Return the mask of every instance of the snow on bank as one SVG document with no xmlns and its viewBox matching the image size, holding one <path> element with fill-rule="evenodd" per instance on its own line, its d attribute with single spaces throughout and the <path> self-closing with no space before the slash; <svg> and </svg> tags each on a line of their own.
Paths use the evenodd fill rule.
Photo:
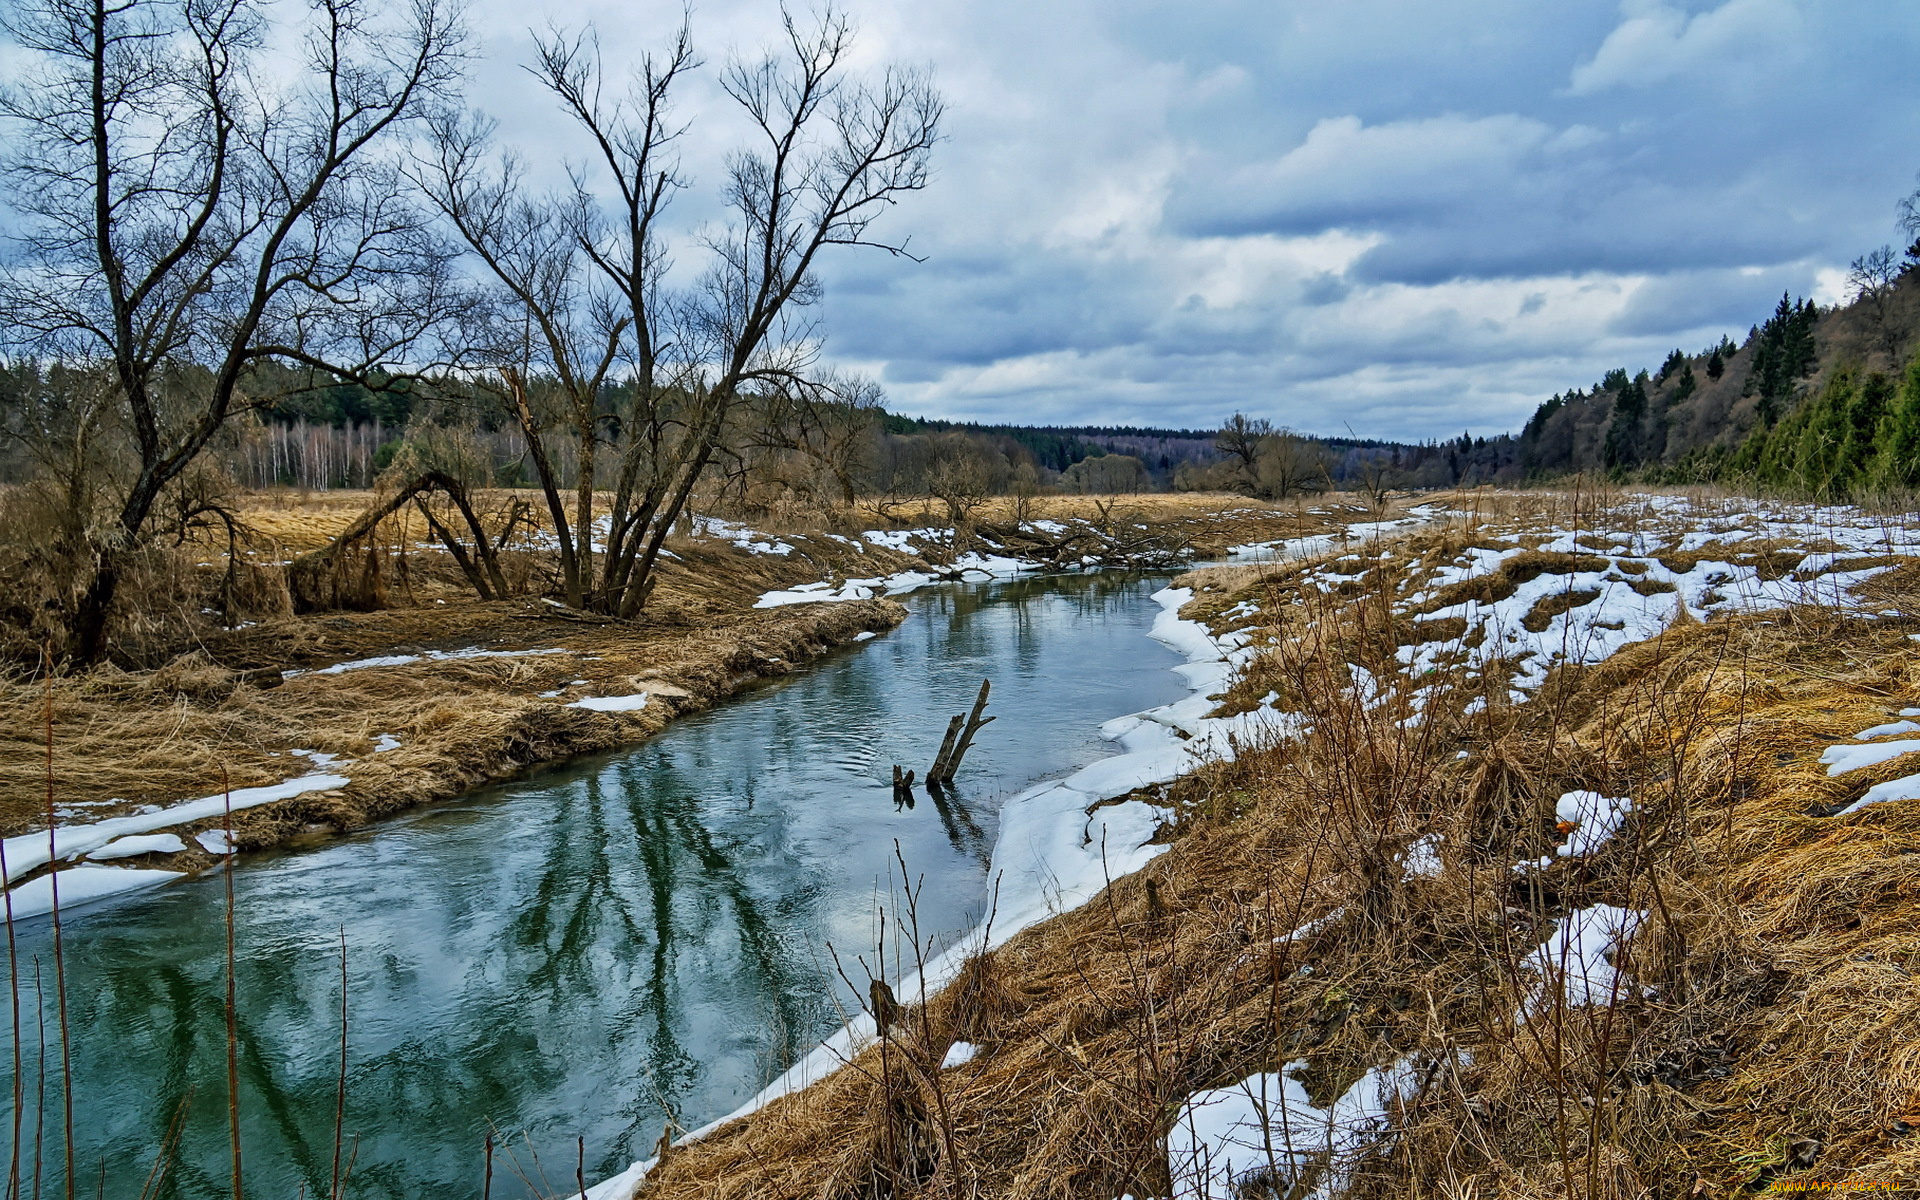
<svg viewBox="0 0 1920 1200">
<path fill-rule="evenodd" d="M 1411 679 L 1459 663 L 1472 674 L 1510 676 L 1513 701 L 1522 702 L 1560 664 L 1595 665 L 1628 646 L 1658 636 L 1676 620 L 1775 610 L 1802 603 L 1853 606 L 1852 589 L 1890 568 L 1874 559 L 1920 551 L 1920 533 L 1847 507 L 1747 504 L 1734 513 L 1682 497 L 1639 496 L 1581 528 L 1481 527 L 1475 543 L 1448 557 L 1415 564 L 1415 583 L 1395 604 L 1418 628 L 1439 629 L 1463 622 L 1466 631 L 1399 647 L 1398 658 Z M 1508 561 L 1528 552 L 1575 556 L 1584 570 L 1544 570 L 1499 599 L 1468 598 L 1447 607 L 1428 609 L 1443 589 L 1498 573 Z M 1726 546 L 1728 558 L 1749 557 L 1780 543 L 1835 547 L 1803 555 L 1789 572 L 1761 562 L 1738 563 L 1699 555 L 1710 547 Z M 1330 590 L 1351 585 L 1351 556 L 1312 572 L 1305 582 Z"/>
<path fill-rule="evenodd" d="M 100 899 L 173 881 L 185 877 L 185 872 L 93 866 L 78 866 L 57 872 L 59 885 L 59 904 L 62 912 Z M 54 874 L 47 874 L 13 889 L 6 895 L 12 918 L 17 920 L 43 915 L 52 911 Z"/>
<path fill-rule="evenodd" d="M 185 843 L 175 834 L 151 834 L 119 838 L 86 856 L 92 861 L 104 861 L 153 853 L 178 853 L 185 850 Z"/>
<path fill-rule="evenodd" d="M 54 857 L 73 859 L 95 852 L 117 838 L 151 832 L 222 815 L 228 809 L 228 796 L 217 794 L 167 807 L 91 823 L 62 826 L 53 834 L 51 851 L 47 831 L 14 836 L 0 843 L 9 877 L 16 877 L 48 863 Z M 321 771 L 309 773 L 275 784 L 233 790 L 229 798 L 234 812 L 315 791 L 345 786 L 350 780 L 344 775 Z"/>
<path fill-rule="evenodd" d="M 426 651 L 414 654 L 387 655 L 347 661 L 314 670 L 298 669 L 283 671 L 281 676 L 288 679 L 304 675 L 335 675 L 362 669 L 403 666 L 425 661 L 438 662 L 548 655 L 567 652 L 560 649 L 493 650 L 477 647 L 469 647 L 451 651 Z"/>
<path fill-rule="evenodd" d="M 700 516 L 691 519 L 694 536 L 724 540 L 749 553 L 784 557 L 793 553 L 794 546 L 771 535 L 760 533 L 746 526 L 716 517 Z"/>
<path fill-rule="evenodd" d="M 1354 1165 L 1390 1135 L 1393 1105 L 1412 1099 L 1420 1089 L 1420 1073 L 1411 1059 L 1404 1058 L 1387 1067 L 1369 1070 L 1325 1109 L 1316 1106 L 1295 1077 L 1308 1064 L 1296 1060 L 1275 1073 L 1254 1075 L 1229 1087 L 1195 1093 L 1183 1105 L 1166 1140 L 1174 1200 L 1205 1200 L 1244 1195 L 1292 1195 L 1295 1188 L 1311 1183 L 1310 1197 L 1326 1197 L 1346 1192 Z"/>
<path fill-rule="evenodd" d="M 630 695 L 606 697 L 590 697 L 570 702 L 566 707 L 579 708 L 591 711 L 614 713 L 629 713 L 641 711 L 648 703 L 650 693 L 643 692 Z"/>
<path fill-rule="evenodd" d="M 1226 718 L 1207 718 L 1212 693 L 1223 689 L 1242 650 L 1213 640 L 1203 625 L 1177 615 L 1192 595 L 1191 589 L 1166 588 L 1152 596 L 1162 609 L 1149 634 L 1189 659 L 1175 670 L 1197 693 L 1188 699 L 1107 722 L 1100 731 L 1121 746 L 1121 753 L 1100 760 L 1061 780 L 1041 783 L 1012 798 L 1002 809 L 988 874 L 994 899 L 992 917 L 894 988 L 903 1003 L 917 1003 L 946 984 L 971 957 L 1000 945 L 1031 926 L 1084 904 L 1112 881 L 1143 867 L 1171 847 L 1148 843 L 1170 814 L 1164 808 L 1139 800 L 1102 804 L 1141 787 L 1170 782 L 1207 761 L 1232 756 L 1237 746 L 1290 729 L 1283 716 L 1268 709 Z M 829 1075 L 877 1037 L 872 1017 L 861 1013 L 741 1107 L 680 1139 L 694 1140 Z M 655 1161 L 646 1160 L 588 1191 L 588 1200 L 628 1200 Z"/>
<path fill-rule="evenodd" d="M 1439 506 L 1427 505 L 1411 511 L 1409 516 L 1386 521 L 1348 524 L 1335 533 L 1233 546 L 1228 550 L 1229 560 L 1244 560 L 1259 563 L 1300 561 L 1327 553 L 1336 546 L 1361 543 L 1404 532 L 1425 524 L 1444 511 Z"/>
</svg>

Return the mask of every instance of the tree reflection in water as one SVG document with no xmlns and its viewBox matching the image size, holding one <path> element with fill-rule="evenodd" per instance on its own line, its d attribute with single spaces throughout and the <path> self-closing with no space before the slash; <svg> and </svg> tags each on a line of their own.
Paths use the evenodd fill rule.
<svg viewBox="0 0 1920 1200">
<path fill-rule="evenodd" d="M 1002 797 L 1112 751 L 1093 734 L 1100 721 L 1182 695 L 1172 655 L 1146 640 L 1159 581 L 1110 574 L 940 589 L 915 596 L 909 621 L 889 635 L 670 729 L 655 741 L 620 754 L 567 764 L 312 850 L 246 857 L 235 872 L 241 1092 L 249 1192 L 324 1195 L 331 1179 L 340 997 L 338 933 L 348 938 L 350 1195 L 377 1198 L 478 1192 L 483 1138 L 497 1128 L 519 1169 L 563 1192 L 572 1188 L 575 1136 L 585 1136 L 590 1176 L 649 1154 L 666 1121 L 692 1127 L 730 1110 L 826 1034 L 852 1005 L 824 949 L 868 946 L 875 902 L 896 879 L 894 842 L 919 880 L 922 926 L 950 939 L 981 915 L 996 812 Z M 105 1164 L 109 1196 L 135 1196 L 176 1115 L 186 1109 L 184 1136 L 158 1194 L 180 1200 L 227 1195 L 223 886 L 216 875 L 68 915 L 67 942 L 79 1174 L 91 1192 Z M 895 812 L 890 767 L 930 763 L 948 713 L 965 709 L 983 676 L 993 678 L 996 715 L 955 784 Z M 20 926 L 29 1103 L 34 1092 L 32 958 L 50 953 L 44 922 Z M 48 1078 L 45 1190 L 60 1188 L 58 1060 Z M 503 1165 L 493 1194 L 525 1194 Z"/>
</svg>

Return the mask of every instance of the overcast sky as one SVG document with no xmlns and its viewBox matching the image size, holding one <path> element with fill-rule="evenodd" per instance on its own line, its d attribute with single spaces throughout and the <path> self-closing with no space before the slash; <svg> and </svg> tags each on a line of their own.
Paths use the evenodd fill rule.
<svg viewBox="0 0 1920 1200">
<path fill-rule="evenodd" d="M 823 318 L 830 358 L 877 375 L 895 412 L 987 421 L 1210 427 L 1238 408 L 1311 432 L 1414 438 L 1513 430 L 1547 394 L 1746 331 L 1784 290 L 1837 300 L 1849 259 L 1898 235 L 1892 214 L 1920 168 L 1919 6 L 1908 0 L 1730 0 L 1714 3 L 1379 0 L 1143 3 L 1124 0 L 852 0 L 863 67 L 894 61 L 931 67 L 949 107 L 933 185 L 886 218 L 926 262 L 849 249 L 825 264 Z M 664 40 L 678 20 L 678 2 L 478 0 L 471 21 L 481 49 L 472 94 L 533 157 L 584 154 L 522 74 L 530 19 L 596 27 L 611 61 Z M 776 33 L 774 3 L 706 0 L 693 10 L 694 36 L 709 70 Z M 688 170 L 710 192 L 738 129 L 705 82 L 686 92 Z M 690 192 L 680 216 L 695 223 L 704 203 Z"/>
</svg>

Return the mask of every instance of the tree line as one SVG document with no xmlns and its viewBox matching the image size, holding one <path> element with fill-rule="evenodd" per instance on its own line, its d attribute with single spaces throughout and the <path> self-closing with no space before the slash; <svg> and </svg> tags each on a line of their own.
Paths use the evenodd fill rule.
<svg viewBox="0 0 1920 1200">
<path fill-rule="evenodd" d="M 1920 487 L 1920 383 L 1911 357 L 1920 316 L 1920 191 L 1899 204 L 1899 223 L 1912 240 L 1904 256 L 1885 245 L 1854 259 L 1848 274 L 1848 302 L 1830 309 L 1786 293 L 1740 343 L 1727 336 L 1692 354 L 1674 348 L 1656 371 L 1612 369 L 1596 384 L 1554 395 L 1537 407 L 1518 437 L 1520 469 L 1533 479 L 1589 470 L 1623 480 L 1662 483 L 1724 482 L 1832 500 Z"/>
</svg>

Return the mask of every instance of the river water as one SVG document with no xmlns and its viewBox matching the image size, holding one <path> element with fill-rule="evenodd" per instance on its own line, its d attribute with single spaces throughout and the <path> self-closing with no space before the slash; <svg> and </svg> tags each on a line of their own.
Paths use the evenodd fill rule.
<svg viewBox="0 0 1920 1200">
<path fill-rule="evenodd" d="M 343 1148 L 356 1198 L 479 1195 L 487 1134 L 496 1136 L 492 1195 L 566 1194 L 582 1157 L 589 1182 L 649 1154 L 669 1115 L 691 1129 L 731 1110 L 837 1026 L 854 1002 L 835 965 L 861 985 L 874 958 L 878 907 L 898 896 L 901 858 L 918 888 L 922 934 L 950 941 L 981 917 L 997 807 L 1007 795 L 1115 752 L 1095 731 L 1103 720 L 1182 697 L 1177 655 L 1147 637 L 1163 578 L 1100 574 L 940 587 L 915 594 L 902 627 L 677 724 L 639 748 L 564 763 L 311 849 L 244 856 L 233 873 L 243 1168 L 248 1196 L 326 1196 L 332 1179 L 341 1033 L 341 939 L 345 935 L 347 1087 Z M 225 876 L 214 873 L 70 913 L 64 924 L 77 1170 L 83 1194 L 137 1197 L 176 1124 L 180 1133 L 158 1196 L 230 1196 L 224 987 Z M 62 1194 L 61 1083 L 49 929 L 44 918 L 18 926 L 26 1107 L 22 1171 L 41 1155 L 46 1195 Z M 889 785 L 894 762 L 925 771 L 950 714 L 967 708 L 983 676 L 993 681 L 991 715 L 948 800 L 896 809 Z M 34 1134 L 40 1036 L 33 1008 L 36 959 L 46 1021 L 45 1133 Z M 11 1064 L 0 1057 L 0 1112 L 11 1089 Z"/>
</svg>

